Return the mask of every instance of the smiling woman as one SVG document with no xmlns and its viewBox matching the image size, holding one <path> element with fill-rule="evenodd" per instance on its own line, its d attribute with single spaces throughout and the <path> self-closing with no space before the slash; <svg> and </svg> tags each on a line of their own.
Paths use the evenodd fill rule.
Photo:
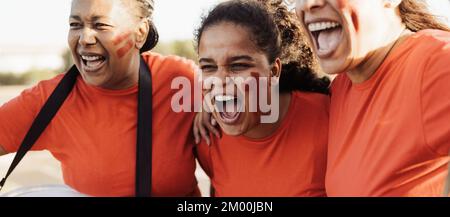
<svg viewBox="0 0 450 217">
<path fill-rule="evenodd" d="M 150 155 L 153 162 L 150 169 L 143 171 L 153 178 L 143 185 L 151 191 L 151 196 L 200 196 L 194 172 L 196 167 L 193 152 L 193 141 L 190 132 L 194 113 L 176 113 L 171 109 L 171 99 L 174 92 L 168 84 L 176 77 L 184 77 L 193 82 L 195 67 L 194 63 L 179 57 L 159 55 L 148 51 L 154 47 L 158 40 L 158 35 L 152 21 L 152 17 L 154 5 L 152 0 L 73 0 L 69 22 L 70 26 L 68 41 L 76 67 L 65 74 L 40 83 L 34 87 L 26 90 L 19 96 L 0 107 L 0 144 L 7 153 L 16 152 L 33 121 L 43 106 L 59 85 L 68 80 L 74 83 L 73 87 L 56 115 L 31 150 L 49 150 L 55 158 L 61 162 L 65 183 L 81 193 L 94 196 L 134 196 L 138 166 L 151 166 L 136 164 L 137 156 Z M 138 95 L 142 96 L 142 91 L 149 91 L 145 94 L 151 94 L 153 109 L 140 111 L 151 115 L 155 127 L 152 132 L 138 133 L 138 107 Z M 135 135 L 152 135 L 152 149 L 142 153 L 136 148 L 137 141 L 143 138 Z M 151 77 L 152 90 L 145 90 L 151 83 L 139 78 Z"/>
<path fill-rule="evenodd" d="M 320 63 L 325 72 L 338 75 L 332 84 L 331 93 L 328 162 L 326 181 L 327 194 L 331 196 L 441 196 L 443 191 L 450 151 L 450 94 L 447 87 L 450 82 L 450 70 L 447 63 L 450 58 L 450 28 L 443 23 L 429 12 L 424 2 L 420 0 L 379 0 L 367 1 L 345 0 L 297 0 L 296 9 L 298 16 L 313 42 Z"/>
<path fill-rule="evenodd" d="M 216 196 L 228 197 L 233 196 L 325 196 L 324 177 L 326 166 L 326 150 L 328 127 L 328 79 L 318 77 L 312 67 L 312 55 L 295 18 L 279 0 L 263 0 L 259 1 L 233 0 L 219 4 L 204 18 L 197 34 L 199 62 L 205 83 L 204 95 L 212 95 L 204 99 L 223 134 L 220 138 L 213 138 L 210 144 L 203 142 L 198 145 L 198 155 L 201 164 L 210 177 Z M 279 113 L 274 122 L 267 123 L 262 121 L 263 111 L 250 109 L 252 104 L 259 106 L 273 97 L 279 97 L 279 101 L 271 100 L 272 108 L 266 113 Z M 246 81 L 257 80 L 255 86 L 234 82 L 240 79 Z M 207 84 L 209 78 L 215 78 L 223 82 Z M 271 87 L 279 85 L 280 95 Z"/>
</svg>

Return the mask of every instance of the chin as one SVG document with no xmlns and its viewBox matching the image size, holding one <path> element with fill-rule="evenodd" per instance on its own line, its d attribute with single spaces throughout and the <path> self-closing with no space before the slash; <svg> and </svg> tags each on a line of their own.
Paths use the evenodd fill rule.
<svg viewBox="0 0 450 217">
<path fill-rule="evenodd" d="M 321 67 L 323 71 L 324 72 L 329 75 L 334 75 L 343 73 L 346 70 L 344 66 L 346 62 L 339 59 L 334 59 L 320 60 L 319 58 L 319 62 Z"/>
<path fill-rule="evenodd" d="M 221 127 L 224 134 L 231 136 L 239 136 L 243 134 L 245 133 L 241 130 L 235 128 L 239 128 L 234 126 L 233 127 L 225 126 L 226 127 Z"/>
</svg>

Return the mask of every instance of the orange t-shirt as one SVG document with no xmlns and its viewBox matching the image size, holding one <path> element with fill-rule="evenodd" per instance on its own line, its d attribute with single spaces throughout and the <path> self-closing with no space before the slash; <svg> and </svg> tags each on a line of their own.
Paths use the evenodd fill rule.
<svg viewBox="0 0 450 217">
<path fill-rule="evenodd" d="M 215 196 L 222 197 L 236 196 L 240 197 L 277 196 L 285 197 L 300 196 L 325 196 L 324 184 L 325 180 L 327 148 L 329 96 L 313 93 L 307 93 L 295 91 L 292 95 L 289 109 L 282 121 L 280 126 L 272 135 L 262 139 L 251 139 L 244 136 L 230 136 L 223 134 L 221 139 L 214 138 L 211 146 L 201 142 L 197 149 L 199 161 L 206 173 L 210 176 L 212 184 L 215 190 Z"/>
<path fill-rule="evenodd" d="M 436 30 L 426 30 L 419 32 L 405 40 L 398 48 L 393 51 L 370 79 L 360 84 L 352 84 L 346 74 L 339 75 L 332 84 L 332 93 L 330 110 L 329 153 L 326 181 L 327 196 L 442 196 L 450 148 L 450 61 L 450 33 Z"/>
<path fill-rule="evenodd" d="M 107 90 L 87 85 L 79 75 L 75 86 L 56 116 L 34 146 L 33 150 L 49 150 L 61 163 L 65 183 L 82 193 L 94 196 L 133 196 L 135 192 L 135 171 L 137 124 L 137 85 L 123 90 Z M 142 55 L 151 69 L 153 82 L 153 135 L 152 196 L 200 196 L 194 172 L 196 166 L 193 151 L 193 139 L 191 135 L 191 127 L 195 112 L 174 113 L 171 108 L 171 98 L 179 90 L 172 90 L 170 85 L 174 77 L 183 76 L 190 81 L 194 80 L 195 63 L 173 56 L 164 57 L 157 54 L 148 52 Z M 16 152 L 22 140 L 42 106 L 64 75 L 59 75 L 53 79 L 40 82 L 37 86 L 24 91 L 21 95 L 0 107 L 0 143 L 7 152 Z"/>
</svg>

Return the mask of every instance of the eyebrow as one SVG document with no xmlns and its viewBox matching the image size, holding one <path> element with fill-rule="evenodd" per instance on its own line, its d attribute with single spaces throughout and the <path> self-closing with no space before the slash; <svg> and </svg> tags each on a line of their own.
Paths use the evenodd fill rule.
<svg viewBox="0 0 450 217">
<path fill-rule="evenodd" d="M 240 60 L 254 61 L 254 60 L 251 56 L 245 55 L 241 55 L 239 56 L 234 56 L 227 59 L 229 61 L 227 62 L 232 62 Z M 208 63 L 214 63 L 215 61 L 213 59 L 209 58 L 201 58 L 199 61 L 199 63 L 203 62 Z"/>
<path fill-rule="evenodd" d="M 199 61 L 199 63 L 203 62 L 210 63 L 214 63 L 215 61 L 213 59 L 209 58 L 201 58 Z"/>
<path fill-rule="evenodd" d="M 235 56 L 228 59 L 230 63 L 231 62 L 232 62 L 240 60 L 254 61 L 254 60 L 251 56 L 245 55 L 241 55 L 239 56 Z"/>
<path fill-rule="evenodd" d="M 93 21 L 99 20 L 100 19 L 105 18 L 105 16 L 95 15 L 96 16 L 92 16 L 91 19 Z M 70 17 L 71 19 L 82 20 L 80 16 L 76 15 L 71 15 Z"/>
</svg>

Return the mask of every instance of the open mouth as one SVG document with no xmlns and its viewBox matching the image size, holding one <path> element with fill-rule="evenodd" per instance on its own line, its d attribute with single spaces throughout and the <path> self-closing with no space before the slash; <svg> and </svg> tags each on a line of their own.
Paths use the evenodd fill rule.
<svg viewBox="0 0 450 217">
<path fill-rule="evenodd" d="M 95 72 L 101 69 L 106 61 L 106 57 L 102 55 L 94 54 L 81 54 L 80 57 L 84 71 L 89 72 Z"/>
<path fill-rule="evenodd" d="M 340 43 L 342 38 L 342 25 L 336 22 L 328 21 L 326 22 L 315 22 L 308 24 L 308 29 L 313 38 L 317 53 L 320 58 L 328 57 L 336 50 Z"/>
<path fill-rule="evenodd" d="M 213 103 L 215 106 L 216 111 L 219 115 L 219 117 L 223 123 L 228 124 L 234 124 L 238 121 L 240 116 L 242 112 L 243 104 L 241 100 L 237 97 L 232 95 L 216 95 L 213 99 Z"/>
</svg>

